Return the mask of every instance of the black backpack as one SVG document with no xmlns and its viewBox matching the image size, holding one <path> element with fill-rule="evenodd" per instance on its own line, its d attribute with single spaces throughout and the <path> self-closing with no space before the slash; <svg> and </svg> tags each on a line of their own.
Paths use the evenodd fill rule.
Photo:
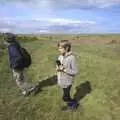
<svg viewBox="0 0 120 120">
<path fill-rule="evenodd" d="M 20 50 L 23 60 L 23 67 L 26 68 L 27 68 L 31 65 L 32 61 L 31 56 L 25 48 L 21 47 L 20 46 Z"/>
</svg>

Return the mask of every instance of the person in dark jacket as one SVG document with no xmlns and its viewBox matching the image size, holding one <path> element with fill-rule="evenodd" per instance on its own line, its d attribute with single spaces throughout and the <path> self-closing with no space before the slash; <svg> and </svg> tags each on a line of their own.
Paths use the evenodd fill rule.
<svg viewBox="0 0 120 120">
<path fill-rule="evenodd" d="M 23 95 L 27 95 L 36 88 L 35 87 L 35 86 L 32 85 L 27 83 L 26 81 L 25 83 L 24 71 L 23 60 L 22 55 L 20 51 L 20 44 L 19 44 L 17 40 L 16 42 L 16 36 L 14 34 L 10 33 L 6 33 L 5 36 L 6 44 L 8 48 L 8 54 L 10 67 L 12 71 L 13 75 L 13 77 L 16 81 L 17 86 L 18 86 L 21 91 Z"/>
</svg>

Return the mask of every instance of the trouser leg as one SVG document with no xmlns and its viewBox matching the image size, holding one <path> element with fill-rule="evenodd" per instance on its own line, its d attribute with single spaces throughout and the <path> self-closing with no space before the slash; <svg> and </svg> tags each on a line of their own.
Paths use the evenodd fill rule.
<svg viewBox="0 0 120 120">
<path fill-rule="evenodd" d="M 63 99 L 67 104 L 67 106 L 74 108 L 77 106 L 77 101 L 71 98 L 70 93 L 70 92 L 72 85 L 68 86 L 67 88 L 63 88 Z"/>
<path fill-rule="evenodd" d="M 72 86 L 71 85 L 66 88 L 63 88 L 63 101 L 68 102 L 72 100 L 70 95 L 70 91 Z"/>
<path fill-rule="evenodd" d="M 27 83 L 26 81 L 25 83 L 25 79 L 24 72 L 23 70 L 13 70 L 13 75 L 17 85 L 18 86 L 20 90 L 26 90 L 32 87 L 32 85 Z"/>
</svg>

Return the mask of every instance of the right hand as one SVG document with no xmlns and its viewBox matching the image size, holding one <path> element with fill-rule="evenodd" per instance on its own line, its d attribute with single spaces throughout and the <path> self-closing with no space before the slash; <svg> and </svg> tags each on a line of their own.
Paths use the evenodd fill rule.
<svg viewBox="0 0 120 120">
<path fill-rule="evenodd" d="M 63 65 L 59 65 L 61 66 L 56 66 L 56 71 L 59 72 L 63 72 L 65 68 L 64 69 Z"/>
</svg>

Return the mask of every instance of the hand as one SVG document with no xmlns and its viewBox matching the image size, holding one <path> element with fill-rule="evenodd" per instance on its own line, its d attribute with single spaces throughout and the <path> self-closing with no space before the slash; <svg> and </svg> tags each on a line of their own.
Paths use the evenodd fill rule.
<svg viewBox="0 0 120 120">
<path fill-rule="evenodd" d="M 63 65 L 59 65 L 61 66 L 56 66 L 56 70 L 59 72 L 63 72 L 65 68 L 64 69 Z"/>
</svg>

